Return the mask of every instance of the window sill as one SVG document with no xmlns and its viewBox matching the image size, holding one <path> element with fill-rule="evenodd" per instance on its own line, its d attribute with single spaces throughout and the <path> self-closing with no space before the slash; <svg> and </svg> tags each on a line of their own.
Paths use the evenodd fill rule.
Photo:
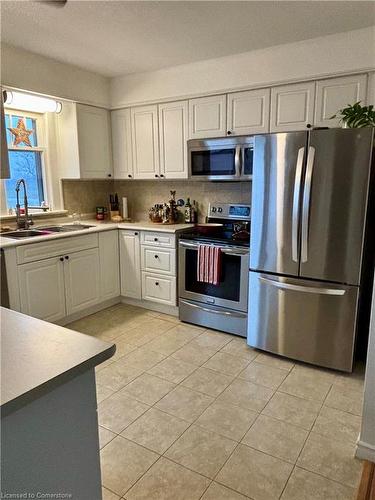
<svg viewBox="0 0 375 500">
<path fill-rule="evenodd" d="M 33 219 L 44 218 L 50 218 L 67 215 L 68 214 L 68 210 L 55 210 L 53 211 L 48 211 L 44 212 L 40 211 L 41 212 L 35 212 L 31 211 L 30 210 L 29 215 L 31 215 Z M 15 215 L 4 214 L 0 215 L 0 222 L 5 222 L 7 221 L 12 222 L 16 220 L 16 215 Z"/>
</svg>

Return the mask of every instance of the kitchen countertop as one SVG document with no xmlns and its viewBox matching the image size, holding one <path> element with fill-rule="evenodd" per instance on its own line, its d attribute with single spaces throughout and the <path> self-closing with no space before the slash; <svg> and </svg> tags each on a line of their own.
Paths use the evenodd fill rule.
<svg viewBox="0 0 375 500">
<path fill-rule="evenodd" d="M 0 401 L 2 414 L 14 411 L 45 393 L 66 382 L 112 357 L 116 349 L 114 344 L 104 342 L 93 337 L 1 307 L 1 397 Z"/>
<path fill-rule="evenodd" d="M 0 234 L 0 248 L 6 248 L 33 243 L 38 243 L 44 241 L 48 241 L 63 238 L 76 236 L 115 229 L 129 229 L 136 230 L 153 231 L 169 233 L 174 233 L 193 227 L 195 224 L 172 224 L 170 225 L 156 224 L 149 221 L 129 222 L 124 222 L 116 223 L 109 221 L 99 221 L 90 219 L 80 221 L 81 224 L 92 225 L 93 227 L 76 231 L 61 233 L 52 233 L 49 235 L 36 236 L 27 238 L 19 239 L 7 238 L 6 233 Z M 72 224 L 72 222 L 64 222 L 65 223 L 49 224 L 49 225 Z M 38 229 L 38 226 L 31 226 L 30 229 Z M 44 226 L 48 226 L 47 221 L 44 225 Z M 42 224 L 39 228 L 42 229 Z"/>
</svg>

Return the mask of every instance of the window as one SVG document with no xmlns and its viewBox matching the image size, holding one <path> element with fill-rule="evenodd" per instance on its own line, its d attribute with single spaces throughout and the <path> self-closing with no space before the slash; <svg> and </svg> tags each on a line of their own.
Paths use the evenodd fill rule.
<svg viewBox="0 0 375 500">
<path fill-rule="evenodd" d="M 45 181 L 45 172 L 44 163 L 46 150 L 43 137 L 44 119 L 42 114 L 34 114 L 26 112 L 10 111 L 5 110 L 5 121 L 11 178 L 4 181 L 4 196 L 6 204 L 6 209 L 15 208 L 16 204 L 16 195 L 15 188 L 17 180 L 22 178 L 26 181 L 28 200 L 29 206 L 40 206 L 43 201 L 47 201 Z"/>
</svg>

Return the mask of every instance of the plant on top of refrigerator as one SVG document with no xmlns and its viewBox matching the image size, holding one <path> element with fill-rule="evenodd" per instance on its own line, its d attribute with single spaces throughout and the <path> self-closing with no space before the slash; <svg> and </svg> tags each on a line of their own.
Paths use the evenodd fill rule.
<svg viewBox="0 0 375 500">
<path fill-rule="evenodd" d="M 331 119 L 339 117 L 343 127 L 348 128 L 360 128 L 364 127 L 375 126 L 375 111 L 373 105 L 366 106 L 362 106 L 359 101 L 352 105 L 348 105 L 348 106 L 338 111 L 338 113 L 332 116 Z"/>
</svg>

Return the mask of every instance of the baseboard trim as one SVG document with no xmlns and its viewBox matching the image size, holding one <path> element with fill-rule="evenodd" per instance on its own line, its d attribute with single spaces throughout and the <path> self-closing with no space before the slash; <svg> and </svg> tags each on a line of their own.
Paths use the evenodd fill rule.
<svg viewBox="0 0 375 500">
<path fill-rule="evenodd" d="M 125 297 L 121 297 L 121 302 L 127 304 L 136 306 L 157 312 L 166 314 L 178 317 L 179 313 L 179 308 L 176 306 L 170 306 L 150 301 L 146 300 L 142 300 Z"/>
<path fill-rule="evenodd" d="M 117 304 L 121 302 L 121 297 L 119 296 L 107 300 L 71 315 L 67 316 L 60 320 L 55 323 L 62 326 L 63 326 L 74 321 L 81 319 L 95 313 L 112 306 Z"/>
<path fill-rule="evenodd" d="M 356 457 L 361 459 L 370 461 L 375 463 L 375 446 L 360 440 L 357 443 L 357 448 L 355 453 Z"/>
</svg>

